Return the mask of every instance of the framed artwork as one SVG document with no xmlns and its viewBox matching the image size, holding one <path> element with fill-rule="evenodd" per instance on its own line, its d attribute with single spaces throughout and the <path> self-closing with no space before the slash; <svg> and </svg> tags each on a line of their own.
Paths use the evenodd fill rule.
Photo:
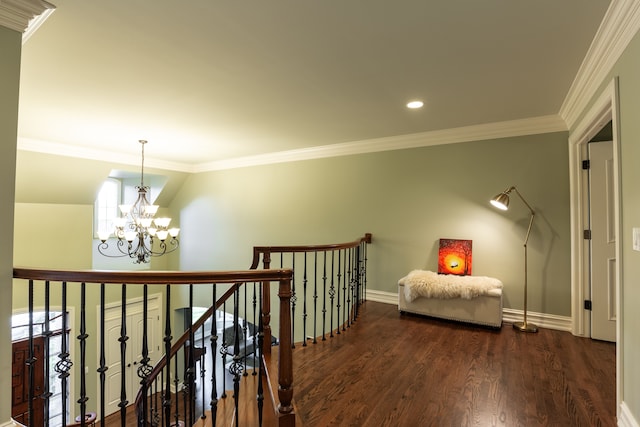
<svg viewBox="0 0 640 427">
<path fill-rule="evenodd" d="M 439 239 L 439 245 L 438 268 L 438 274 L 472 275 L 472 240 L 446 239 Z"/>
</svg>

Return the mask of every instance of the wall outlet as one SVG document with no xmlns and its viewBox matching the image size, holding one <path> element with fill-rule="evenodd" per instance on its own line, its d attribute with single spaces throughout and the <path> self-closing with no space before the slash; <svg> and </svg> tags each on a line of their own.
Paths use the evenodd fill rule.
<svg viewBox="0 0 640 427">
<path fill-rule="evenodd" d="M 640 228 L 635 228 L 635 227 L 632 229 L 633 233 L 632 241 L 633 243 L 633 250 L 638 251 L 640 251 Z"/>
</svg>

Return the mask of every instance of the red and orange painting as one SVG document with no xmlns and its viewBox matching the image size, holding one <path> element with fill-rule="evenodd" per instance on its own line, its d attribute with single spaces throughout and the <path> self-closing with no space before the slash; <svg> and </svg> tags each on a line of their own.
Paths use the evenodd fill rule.
<svg viewBox="0 0 640 427">
<path fill-rule="evenodd" d="M 440 239 L 439 244 L 438 269 L 438 274 L 471 275 L 472 269 L 472 240 L 446 239 Z"/>
</svg>

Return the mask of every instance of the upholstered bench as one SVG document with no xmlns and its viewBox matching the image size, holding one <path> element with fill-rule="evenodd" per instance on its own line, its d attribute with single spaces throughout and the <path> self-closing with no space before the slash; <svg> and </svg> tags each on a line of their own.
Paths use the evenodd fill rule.
<svg viewBox="0 0 640 427">
<path fill-rule="evenodd" d="M 399 311 L 413 313 L 456 321 L 500 328 L 502 324 L 502 283 L 497 279 L 481 276 L 467 276 L 445 275 L 423 270 L 414 270 L 398 281 Z"/>
</svg>

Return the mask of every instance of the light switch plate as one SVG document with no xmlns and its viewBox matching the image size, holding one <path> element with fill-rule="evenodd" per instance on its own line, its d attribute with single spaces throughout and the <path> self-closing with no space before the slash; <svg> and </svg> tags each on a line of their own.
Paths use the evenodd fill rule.
<svg viewBox="0 0 640 427">
<path fill-rule="evenodd" d="M 633 236 L 632 240 L 633 244 L 633 250 L 638 251 L 640 251 L 640 228 L 633 227 L 632 232 L 633 230 Z"/>
</svg>

